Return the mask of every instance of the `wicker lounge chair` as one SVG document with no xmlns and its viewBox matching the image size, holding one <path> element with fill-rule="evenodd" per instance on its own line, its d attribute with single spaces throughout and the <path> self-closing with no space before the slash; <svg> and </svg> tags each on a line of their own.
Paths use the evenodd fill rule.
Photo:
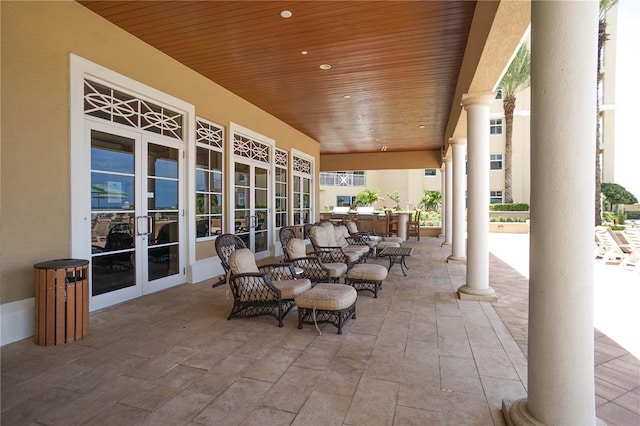
<svg viewBox="0 0 640 426">
<path fill-rule="evenodd" d="M 244 242 L 237 236 L 230 234 L 225 234 L 216 239 L 216 249 L 224 269 L 228 268 L 227 279 L 233 296 L 234 304 L 228 318 L 245 318 L 266 315 L 272 316 L 278 320 L 278 326 L 282 327 L 283 320 L 286 315 L 294 306 L 293 300 L 295 296 L 311 288 L 311 281 L 307 279 L 296 279 L 295 270 L 292 264 L 285 263 L 269 264 L 257 266 L 252 252 L 244 246 Z"/>
</svg>

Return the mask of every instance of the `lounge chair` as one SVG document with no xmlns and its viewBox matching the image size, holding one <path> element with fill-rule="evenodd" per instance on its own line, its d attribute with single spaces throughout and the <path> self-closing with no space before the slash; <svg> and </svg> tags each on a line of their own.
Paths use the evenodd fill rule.
<svg viewBox="0 0 640 426">
<path fill-rule="evenodd" d="M 640 231 L 636 230 L 626 230 L 622 232 L 622 235 L 625 239 L 627 244 L 630 249 L 630 253 L 620 262 L 620 267 L 624 267 L 633 266 L 633 272 L 640 272 Z"/>
<path fill-rule="evenodd" d="M 624 258 L 628 256 L 628 253 L 625 253 L 618 243 L 614 238 L 610 228 L 602 226 L 597 226 L 595 232 L 595 236 L 597 244 L 596 253 L 596 259 L 600 260 L 603 263 L 620 263 Z"/>
<path fill-rule="evenodd" d="M 283 320 L 286 315 L 294 306 L 294 297 L 312 288 L 310 279 L 296 279 L 294 265 L 281 263 L 257 266 L 254 255 L 249 249 L 241 246 L 242 239 L 225 238 L 227 245 L 216 244 L 216 250 L 220 245 L 219 256 L 226 257 L 225 261 L 229 269 L 228 276 L 228 281 L 233 297 L 233 306 L 228 318 L 245 318 L 269 315 L 277 319 L 279 328 L 283 326 Z M 230 235 L 226 234 L 219 238 Z"/>
<path fill-rule="evenodd" d="M 361 245 L 354 249 L 349 249 L 346 240 L 339 245 L 336 239 L 336 232 L 335 227 L 330 223 L 324 222 L 319 225 L 315 225 L 310 228 L 309 237 L 316 253 L 325 263 L 343 263 L 347 264 L 348 268 L 359 262 L 364 261 L 365 256 L 364 251 L 368 254 L 369 248 Z M 345 226 L 344 229 L 337 230 L 340 235 L 344 232 L 348 233 Z"/>
<path fill-rule="evenodd" d="M 329 282 L 333 282 L 338 283 L 342 277 L 346 274 L 348 268 L 346 263 L 338 262 L 324 263 L 320 257 L 314 253 L 307 253 L 305 241 L 297 238 L 291 238 L 287 240 L 284 250 L 285 258 L 289 260 L 293 266 L 302 270 L 302 277 L 309 279 L 312 283 Z"/>
</svg>

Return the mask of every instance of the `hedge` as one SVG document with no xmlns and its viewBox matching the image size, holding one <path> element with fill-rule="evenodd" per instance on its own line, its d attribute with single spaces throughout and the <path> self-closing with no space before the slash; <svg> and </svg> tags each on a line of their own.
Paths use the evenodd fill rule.
<svg viewBox="0 0 640 426">
<path fill-rule="evenodd" d="M 635 219 L 640 219 L 640 211 L 626 211 L 625 213 L 627 217 L 627 219 L 632 219 L 637 220 Z"/>
<path fill-rule="evenodd" d="M 490 204 L 490 210 L 493 211 L 529 211 L 529 205 L 525 203 L 510 203 L 508 204 Z"/>
</svg>

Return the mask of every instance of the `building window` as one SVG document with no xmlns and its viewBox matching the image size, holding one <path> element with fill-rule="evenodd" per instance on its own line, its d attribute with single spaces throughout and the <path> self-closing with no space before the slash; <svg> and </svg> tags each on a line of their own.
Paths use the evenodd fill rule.
<svg viewBox="0 0 640 426">
<path fill-rule="evenodd" d="M 288 225 L 288 207 L 287 203 L 288 197 L 288 152 L 280 149 L 275 149 L 275 217 L 276 229 L 280 229 L 280 228 Z"/>
<path fill-rule="evenodd" d="M 493 154 L 491 155 L 490 156 L 490 170 L 501 170 L 503 169 L 503 165 L 502 154 Z"/>
<path fill-rule="evenodd" d="M 201 119 L 196 120 L 196 187 L 195 191 L 196 205 L 195 213 L 196 225 L 196 238 L 204 239 L 221 235 L 223 218 L 222 194 L 223 182 L 223 157 L 224 129 L 219 126 Z"/>
<path fill-rule="evenodd" d="M 493 204 L 499 204 L 503 202 L 503 191 L 490 191 L 490 203 Z"/>
<path fill-rule="evenodd" d="M 314 171 L 313 158 L 292 148 L 292 189 L 293 201 L 292 205 L 293 211 L 293 221 L 292 225 L 303 225 L 311 222 L 313 217 L 313 195 L 312 188 L 315 186 L 312 179 Z"/>
<path fill-rule="evenodd" d="M 350 206 L 355 204 L 355 196 L 343 196 L 340 195 L 336 196 L 336 207 L 350 207 Z"/>
<path fill-rule="evenodd" d="M 493 135 L 502 135 L 503 120 L 501 118 L 499 119 L 491 119 L 490 122 L 490 134 Z"/>
<path fill-rule="evenodd" d="M 424 169 L 424 175 L 425 177 L 436 176 L 436 169 Z"/>
<path fill-rule="evenodd" d="M 496 97 L 495 98 L 496 100 L 500 100 L 504 98 L 503 97 L 502 89 L 498 89 L 496 93 Z"/>
</svg>

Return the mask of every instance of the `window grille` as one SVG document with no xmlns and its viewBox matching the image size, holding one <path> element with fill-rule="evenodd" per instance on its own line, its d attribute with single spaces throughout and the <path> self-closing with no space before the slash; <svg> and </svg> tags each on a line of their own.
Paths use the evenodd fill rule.
<svg viewBox="0 0 640 426">
<path fill-rule="evenodd" d="M 183 136 L 183 114 L 125 93 L 94 81 L 84 79 L 84 114 L 138 129 L 181 140 Z"/>
</svg>

